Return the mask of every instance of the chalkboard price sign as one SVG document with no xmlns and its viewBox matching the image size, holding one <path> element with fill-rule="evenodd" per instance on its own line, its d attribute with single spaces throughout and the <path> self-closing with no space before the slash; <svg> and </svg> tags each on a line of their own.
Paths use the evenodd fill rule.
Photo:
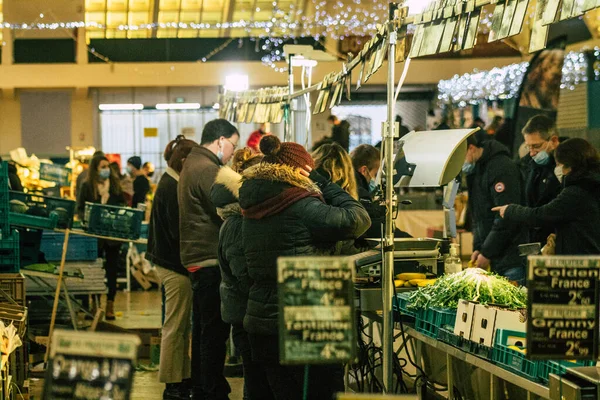
<svg viewBox="0 0 600 400">
<path fill-rule="evenodd" d="M 598 298 L 599 290 L 598 281 L 600 273 L 600 257 L 568 256 L 531 256 L 529 260 L 528 305 L 527 352 L 530 357 L 536 359 L 596 359 L 598 355 Z"/>
<path fill-rule="evenodd" d="M 135 362 L 140 341 L 138 336 L 125 334 L 112 334 L 88 332 L 62 331 L 55 331 L 52 341 L 51 357 L 48 365 L 44 389 L 43 399 L 50 400 L 74 399 L 78 400 L 97 399 L 128 400 L 130 396 Z"/>
<path fill-rule="evenodd" d="M 279 329 L 280 333 L 280 360 L 282 364 L 313 364 L 345 362 L 354 359 L 356 354 L 356 339 L 354 318 L 353 273 L 354 264 L 344 257 L 298 257 L 294 258 L 279 258 L 278 264 Z"/>
</svg>

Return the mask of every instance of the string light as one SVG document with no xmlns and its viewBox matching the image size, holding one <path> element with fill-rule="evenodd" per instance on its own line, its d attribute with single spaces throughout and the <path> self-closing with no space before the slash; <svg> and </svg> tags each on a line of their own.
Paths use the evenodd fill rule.
<svg viewBox="0 0 600 400">
<path fill-rule="evenodd" d="M 495 68 L 489 71 L 478 71 L 460 76 L 456 75 L 449 80 L 441 80 L 438 85 L 438 98 L 441 103 L 447 104 L 451 103 L 463 107 L 484 100 L 490 101 L 515 98 L 518 94 L 529 65 L 528 61 L 520 63 L 513 64 L 500 68 Z M 588 81 L 588 71 L 589 65 L 586 53 L 582 52 L 569 52 L 565 56 L 562 72 L 561 89 L 575 90 L 576 85 Z M 594 66 L 594 76 L 596 80 L 600 80 L 600 48 L 596 47 L 593 53 L 597 60 Z"/>
</svg>

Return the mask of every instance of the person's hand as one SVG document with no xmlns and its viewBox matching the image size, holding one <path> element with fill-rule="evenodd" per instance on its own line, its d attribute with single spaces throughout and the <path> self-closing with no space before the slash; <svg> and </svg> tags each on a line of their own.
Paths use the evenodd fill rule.
<svg viewBox="0 0 600 400">
<path fill-rule="evenodd" d="M 476 263 L 476 267 L 479 268 L 486 270 L 487 270 L 490 265 L 490 260 L 480 253 L 477 258 Z"/>
<path fill-rule="evenodd" d="M 309 177 L 311 172 L 312 172 L 312 168 L 310 166 L 306 165 L 304 168 L 300 168 L 300 172 L 303 176 L 308 177 Z"/>
<path fill-rule="evenodd" d="M 492 208 L 491 210 L 495 212 L 498 212 L 501 218 L 504 218 L 506 210 L 508 206 L 509 205 L 503 205 L 505 206 L 500 206 Z"/>
<path fill-rule="evenodd" d="M 480 252 L 479 251 L 475 251 L 472 255 L 471 257 L 471 261 L 474 263 L 475 263 L 477 259 L 480 254 Z"/>
</svg>

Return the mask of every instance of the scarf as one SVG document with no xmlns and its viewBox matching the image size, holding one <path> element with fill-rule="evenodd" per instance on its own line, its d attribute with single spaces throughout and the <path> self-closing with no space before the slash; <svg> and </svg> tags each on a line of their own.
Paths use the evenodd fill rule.
<svg viewBox="0 0 600 400">
<path fill-rule="evenodd" d="M 101 200 L 101 204 L 106 205 L 110 197 L 110 179 L 106 179 L 103 183 L 99 183 L 97 184 L 98 194 Z"/>
<path fill-rule="evenodd" d="M 175 170 L 168 166 L 165 173 L 172 177 L 174 179 L 178 182 L 179 182 L 179 175 Z"/>
<path fill-rule="evenodd" d="M 292 187 L 283 191 L 279 194 L 247 209 L 242 209 L 242 214 L 245 218 L 257 220 L 280 213 L 295 203 L 305 198 L 311 197 L 315 197 L 324 202 L 323 198 L 319 192 L 312 192 L 300 187 Z"/>
</svg>

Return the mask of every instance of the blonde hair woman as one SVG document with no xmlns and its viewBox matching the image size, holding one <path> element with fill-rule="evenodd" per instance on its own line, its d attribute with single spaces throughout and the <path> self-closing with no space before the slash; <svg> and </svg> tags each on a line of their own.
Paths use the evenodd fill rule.
<svg viewBox="0 0 600 400">
<path fill-rule="evenodd" d="M 316 169 L 325 171 L 331 177 L 331 181 L 337 184 L 355 199 L 358 199 L 358 188 L 353 167 L 352 161 L 348 153 L 337 143 L 333 143 L 323 145 L 313 152 L 312 156 L 315 161 Z"/>
</svg>

